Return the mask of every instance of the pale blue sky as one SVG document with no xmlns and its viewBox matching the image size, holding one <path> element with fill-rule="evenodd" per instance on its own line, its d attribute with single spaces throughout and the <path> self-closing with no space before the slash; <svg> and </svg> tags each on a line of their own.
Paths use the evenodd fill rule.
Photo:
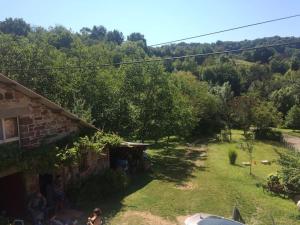
<svg viewBox="0 0 300 225">
<path fill-rule="evenodd" d="M 0 20 L 10 17 L 15 17 L 22 18 L 31 24 L 47 27 L 59 24 L 76 31 L 85 26 L 90 27 L 94 25 L 103 25 L 108 29 L 118 29 L 126 36 L 132 32 L 139 32 L 144 34 L 149 44 L 153 44 L 214 31 L 280 17 L 283 17 L 295 14 L 300 14 L 300 0 L 197 0 L 126 0 L 105 0 L 20 0 L 0 0 Z M 193 42 L 213 42 L 217 40 L 234 40 L 253 39 L 261 37 L 278 35 L 283 36 L 300 36 L 300 17 L 292 19 L 231 32 L 193 40 Z"/>
</svg>

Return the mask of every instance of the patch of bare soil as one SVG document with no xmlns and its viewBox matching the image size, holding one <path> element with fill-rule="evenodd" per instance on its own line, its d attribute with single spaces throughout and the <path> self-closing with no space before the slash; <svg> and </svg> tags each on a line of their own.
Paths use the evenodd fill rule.
<svg viewBox="0 0 300 225">
<path fill-rule="evenodd" d="M 199 159 L 195 161 L 194 162 L 194 163 L 197 168 L 202 167 L 206 166 L 205 165 L 205 164 L 204 160 Z"/>
<path fill-rule="evenodd" d="M 176 217 L 177 223 L 179 225 L 184 225 L 184 223 L 185 219 L 193 215 L 187 215 L 185 216 L 180 216 Z"/>
<path fill-rule="evenodd" d="M 152 214 L 148 212 L 130 211 L 128 211 L 124 213 L 123 214 L 120 218 L 119 217 L 118 224 L 123 225 L 154 225 L 152 224 L 159 225 L 174 225 L 174 222 L 172 222 L 163 218 Z"/>
<path fill-rule="evenodd" d="M 284 135 L 284 140 L 288 143 L 292 145 L 297 149 L 300 151 L 300 138 L 298 137 L 286 135 Z"/>
</svg>

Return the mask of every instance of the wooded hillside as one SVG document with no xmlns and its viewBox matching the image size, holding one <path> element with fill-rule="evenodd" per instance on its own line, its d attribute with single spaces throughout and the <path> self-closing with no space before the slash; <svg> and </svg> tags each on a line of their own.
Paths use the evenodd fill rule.
<svg viewBox="0 0 300 225">
<path fill-rule="evenodd" d="M 126 37 L 118 30 L 109 31 L 103 26 L 84 27 L 78 32 L 73 32 L 60 25 L 46 29 L 41 27 L 33 27 L 21 19 L 10 19 L 0 22 L 0 72 L 67 108 L 74 113 L 104 130 L 115 132 L 125 137 L 139 139 L 156 139 L 171 135 L 188 136 L 197 134 L 208 135 L 218 132 L 222 129 L 233 127 L 247 128 L 252 125 L 264 127 L 275 126 L 283 126 L 299 129 L 300 95 L 300 38 L 290 37 L 274 37 L 236 42 L 196 43 L 182 43 L 150 48 L 144 36 L 139 33 L 133 33 Z M 127 61 L 194 54 L 261 46 L 265 45 L 299 41 L 299 44 L 260 49 L 238 53 L 195 57 L 157 62 L 122 65 L 116 64 Z M 114 64 L 116 65 L 100 66 L 104 64 Z"/>
</svg>

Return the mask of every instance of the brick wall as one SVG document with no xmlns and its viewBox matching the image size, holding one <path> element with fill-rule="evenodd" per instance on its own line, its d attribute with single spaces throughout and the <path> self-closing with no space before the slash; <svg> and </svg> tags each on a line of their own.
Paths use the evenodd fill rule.
<svg viewBox="0 0 300 225">
<path fill-rule="evenodd" d="M 0 83 L 0 109 L 4 114 L 6 113 L 2 111 L 7 111 L 10 113 L 6 117 L 12 116 L 13 117 L 17 115 L 19 119 L 19 129 L 21 145 L 24 148 L 33 148 L 39 146 L 41 142 L 46 141 L 50 142 L 60 138 L 74 132 L 78 131 L 78 126 L 76 122 L 61 114 L 47 107 L 40 103 L 38 99 L 32 99 L 17 91 L 10 87 Z"/>
</svg>

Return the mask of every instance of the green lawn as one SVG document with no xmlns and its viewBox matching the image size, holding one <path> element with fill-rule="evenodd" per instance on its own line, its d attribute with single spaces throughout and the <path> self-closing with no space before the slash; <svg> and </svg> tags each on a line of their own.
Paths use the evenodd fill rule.
<svg viewBox="0 0 300 225">
<path fill-rule="evenodd" d="M 133 184 L 124 197 L 120 196 L 101 203 L 100 205 L 104 210 L 107 215 L 110 215 L 110 224 L 128 224 L 132 225 L 139 224 L 152 224 L 145 221 L 150 215 L 145 215 L 140 217 L 135 214 L 129 215 L 125 213 L 132 212 L 148 212 L 167 221 L 171 221 L 171 224 L 176 224 L 178 216 L 189 215 L 198 212 L 203 212 L 230 217 L 234 205 L 237 204 L 247 224 L 264 225 L 271 224 L 271 214 L 275 219 L 276 225 L 294 225 L 299 224 L 300 220 L 299 212 L 297 212 L 295 204 L 290 200 L 274 196 L 263 192 L 259 186 L 265 179 L 268 174 L 277 170 L 278 168 L 275 162 L 270 165 L 261 165 L 260 160 L 266 159 L 275 161 L 278 156 L 276 151 L 284 151 L 284 149 L 270 143 L 256 142 L 253 155 L 256 163 L 253 167 L 254 176 L 249 176 L 249 168 L 241 165 L 242 161 L 248 161 L 248 156 L 246 152 L 238 149 L 238 142 L 241 137 L 241 132 L 234 130 L 234 141 L 231 143 L 208 143 L 208 155 L 207 159 L 201 159 L 199 151 L 187 150 L 185 146 L 174 142 L 168 147 L 162 143 L 158 146 L 152 147 L 149 151 L 153 165 L 153 172 L 149 175 L 142 175 L 133 179 Z M 229 149 L 236 149 L 238 153 L 237 165 L 233 166 L 229 165 L 227 153 Z"/>
<path fill-rule="evenodd" d="M 286 129 L 281 129 L 277 128 L 276 130 L 280 131 L 284 134 L 290 135 L 293 136 L 300 137 L 300 130 Z"/>
</svg>

